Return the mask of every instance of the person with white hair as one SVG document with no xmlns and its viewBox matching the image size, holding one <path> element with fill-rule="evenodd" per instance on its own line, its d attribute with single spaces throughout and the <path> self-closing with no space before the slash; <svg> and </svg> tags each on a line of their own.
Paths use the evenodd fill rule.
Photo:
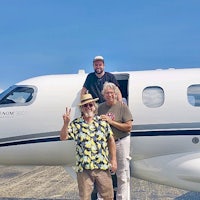
<svg viewBox="0 0 200 200">
<path fill-rule="evenodd" d="M 109 123 L 113 131 L 114 136 L 116 145 L 116 151 L 117 161 L 118 167 L 116 172 L 117 178 L 117 189 L 116 200 L 129 200 L 130 198 L 130 142 L 130 133 L 132 129 L 133 118 L 131 113 L 127 105 L 118 101 L 117 100 L 117 94 L 118 90 L 115 84 L 109 82 L 105 82 L 103 88 L 102 93 L 104 97 L 105 101 L 99 105 L 98 110 L 98 115 L 105 121 Z"/>
</svg>

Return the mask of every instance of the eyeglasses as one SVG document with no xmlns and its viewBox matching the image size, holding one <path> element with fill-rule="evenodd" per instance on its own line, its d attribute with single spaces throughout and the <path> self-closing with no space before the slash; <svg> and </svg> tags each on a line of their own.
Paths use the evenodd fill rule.
<svg viewBox="0 0 200 200">
<path fill-rule="evenodd" d="M 105 92 L 106 95 L 113 95 L 115 93 L 113 92 L 109 91 L 111 92 Z"/>
<path fill-rule="evenodd" d="M 86 103 L 88 104 L 84 104 L 83 107 L 85 107 L 85 108 L 89 106 L 90 108 L 94 106 L 93 105 L 92 103 Z"/>
</svg>

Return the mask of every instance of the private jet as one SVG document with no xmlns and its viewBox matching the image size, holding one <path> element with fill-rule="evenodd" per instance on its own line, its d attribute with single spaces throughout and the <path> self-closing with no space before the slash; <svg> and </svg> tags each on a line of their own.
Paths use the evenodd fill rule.
<svg viewBox="0 0 200 200">
<path fill-rule="evenodd" d="M 175 187 L 191 191 L 196 191 L 200 192 L 200 68 L 182 69 L 162 69 L 143 71 L 112 72 L 118 80 L 123 97 L 126 101 L 133 115 L 134 121 L 131 133 L 131 175 L 138 178 L 161 184 Z M 32 78 L 19 82 L 5 90 L 0 95 L 0 165 L 60 165 L 68 169 L 73 176 L 73 167 L 75 163 L 75 145 L 72 140 L 60 141 L 59 136 L 63 122 L 62 117 L 66 107 L 71 107 L 72 111 L 72 119 L 80 115 L 78 105 L 80 98 L 80 91 L 87 75 L 82 69 L 76 74 L 47 75 Z"/>
</svg>

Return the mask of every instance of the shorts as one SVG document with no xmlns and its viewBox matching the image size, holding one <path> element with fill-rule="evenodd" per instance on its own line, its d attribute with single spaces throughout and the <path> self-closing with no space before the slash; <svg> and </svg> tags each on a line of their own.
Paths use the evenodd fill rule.
<svg viewBox="0 0 200 200">
<path fill-rule="evenodd" d="M 89 200 L 91 199 L 91 195 L 94 187 L 94 182 L 96 186 L 96 188 L 101 198 L 105 199 L 106 200 L 112 200 L 114 197 L 111 174 L 109 170 L 104 170 L 96 169 L 94 170 L 83 170 L 83 172 L 77 172 L 77 179 L 79 191 L 79 195 L 81 200 Z"/>
</svg>

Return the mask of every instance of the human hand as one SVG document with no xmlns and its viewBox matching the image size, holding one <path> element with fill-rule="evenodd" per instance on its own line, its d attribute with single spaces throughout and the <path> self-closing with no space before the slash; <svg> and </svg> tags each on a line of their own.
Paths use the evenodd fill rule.
<svg viewBox="0 0 200 200">
<path fill-rule="evenodd" d="M 70 121 L 71 108 L 66 107 L 66 112 L 63 116 L 63 118 L 64 124 L 68 124 Z"/>
<path fill-rule="evenodd" d="M 109 123 L 109 125 L 112 119 L 107 115 L 100 115 L 101 119 Z"/>
<path fill-rule="evenodd" d="M 117 169 L 117 161 L 115 160 L 111 160 L 111 165 L 110 169 L 111 173 L 116 173 Z"/>
</svg>

